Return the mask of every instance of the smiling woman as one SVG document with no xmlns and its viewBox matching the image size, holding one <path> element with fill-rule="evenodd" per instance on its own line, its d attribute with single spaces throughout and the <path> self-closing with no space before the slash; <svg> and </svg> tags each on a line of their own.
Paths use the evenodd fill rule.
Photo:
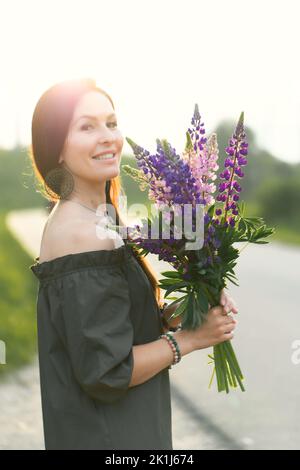
<svg viewBox="0 0 300 470">
<path fill-rule="evenodd" d="M 62 81 L 46 91 L 39 100 L 35 108 L 32 120 L 32 143 L 29 150 L 29 154 L 37 180 L 38 191 L 52 204 L 55 210 L 61 206 L 68 204 L 67 200 L 80 202 L 96 210 L 99 205 L 111 204 L 115 210 L 117 224 L 125 225 L 118 210 L 118 199 L 120 194 L 124 192 L 119 176 L 121 153 L 124 139 L 117 127 L 116 115 L 113 101 L 110 96 L 91 79 Z M 138 257 L 138 261 L 145 272 L 153 288 L 158 304 L 162 304 L 160 291 L 156 277 L 152 268 L 146 259 Z M 110 152 L 115 155 L 114 159 L 99 161 L 92 157 Z"/>
<path fill-rule="evenodd" d="M 117 126 L 113 103 L 110 97 L 91 80 L 80 80 L 60 83 L 47 90 L 37 104 L 33 115 L 31 157 L 37 177 L 44 187 L 41 193 L 56 204 L 45 225 L 39 256 L 30 268 L 40 282 L 37 301 L 38 344 L 45 444 L 46 449 L 172 449 L 170 388 L 168 368 L 173 360 L 172 350 L 160 335 L 164 331 L 160 313 L 160 291 L 150 266 L 136 251 L 124 242 L 116 248 L 109 237 L 97 239 L 95 225 L 99 206 L 111 205 L 116 210 L 117 224 L 124 225 L 118 210 L 117 200 L 120 192 L 119 170 L 123 138 Z M 188 333 L 179 331 L 178 343 L 183 355 L 194 350 Z"/>
<path fill-rule="evenodd" d="M 117 127 L 115 118 L 112 118 L 112 102 L 107 96 L 95 90 L 90 90 L 82 96 L 76 106 L 64 147 L 59 158 L 59 163 L 65 168 L 71 172 L 74 179 L 74 189 L 72 198 L 76 195 L 76 199 L 82 201 L 86 201 L 96 208 L 101 203 L 105 203 L 105 186 L 106 181 L 118 176 L 121 153 L 123 145 L 123 138 L 120 131 Z M 93 157 L 97 156 L 101 156 L 101 163 L 105 161 L 105 164 L 94 164 L 97 160 Z M 103 110 L 100 115 L 96 114 L 99 109 Z M 109 154 L 110 158 L 104 160 L 104 156 L 108 156 Z"/>
</svg>

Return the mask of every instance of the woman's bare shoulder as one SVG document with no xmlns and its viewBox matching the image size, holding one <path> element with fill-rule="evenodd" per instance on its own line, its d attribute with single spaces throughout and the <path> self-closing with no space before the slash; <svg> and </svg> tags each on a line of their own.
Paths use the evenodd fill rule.
<svg viewBox="0 0 300 470">
<path fill-rule="evenodd" d="M 93 219 L 83 219 L 80 217 L 73 217 L 72 219 L 64 220 L 58 219 L 52 220 L 45 233 L 45 235 L 41 244 L 40 262 L 46 261 L 70 254 L 98 250 L 110 250 L 115 248 L 114 241 L 108 236 L 103 236 L 103 232 L 99 238 L 99 231 L 97 231 L 97 221 Z"/>
</svg>

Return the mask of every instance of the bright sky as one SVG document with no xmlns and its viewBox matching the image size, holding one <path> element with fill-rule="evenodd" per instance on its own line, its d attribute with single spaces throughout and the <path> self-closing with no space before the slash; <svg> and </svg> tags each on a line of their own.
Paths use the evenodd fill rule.
<svg viewBox="0 0 300 470">
<path fill-rule="evenodd" d="M 2 3 L 0 37 L 2 66 L 1 71 L 0 108 L 0 146 L 10 148 L 15 144 L 18 134 L 22 145 L 29 145 L 31 137 L 31 120 L 34 107 L 41 94 L 56 82 L 79 77 L 91 77 L 110 94 L 115 104 L 121 132 L 152 152 L 156 149 L 155 139 L 165 137 L 181 152 L 196 101 L 209 134 L 221 119 L 238 119 L 241 111 L 245 111 L 245 122 L 257 135 L 258 143 L 279 158 L 291 162 L 300 162 L 300 101 L 299 28 L 300 6 L 299 0 L 251 0 L 246 1 L 234 0 L 115 0 L 111 1 L 91 0 L 10 0 Z M 123 152 L 132 151 L 125 140 Z"/>
</svg>

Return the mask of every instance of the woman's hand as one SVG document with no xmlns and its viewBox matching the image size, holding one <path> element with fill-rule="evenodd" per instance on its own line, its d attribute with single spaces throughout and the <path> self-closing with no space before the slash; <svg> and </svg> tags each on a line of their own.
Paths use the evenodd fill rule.
<svg viewBox="0 0 300 470">
<path fill-rule="evenodd" d="M 239 313 L 238 312 L 238 309 L 235 302 L 233 298 L 228 295 L 225 291 L 225 289 L 222 289 L 220 299 L 220 305 L 225 308 L 224 309 L 227 314 L 231 311 L 235 314 Z"/>
<path fill-rule="evenodd" d="M 238 313 L 238 309 L 234 300 L 231 296 L 225 292 L 225 289 L 222 289 L 220 299 L 220 304 L 223 308 L 224 309 L 224 313 L 227 314 L 231 312 L 232 310 L 232 313 L 236 314 Z M 178 303 L 172 306 L 166 307 L 164 310 L 164 316 L 168 323 L 170 327 L 175 328 L 181 324 L 182 320 L 182 314 L 176 317 L 169 320 L 169 319 L 173 313 L 174 313 L 181 303 L 182 302 L 178 302 Z"/>
<path fill-rule="evenodd" d="M 233 332 L 236 326 L 237 321 L 229 315 L 225 311 L 224 307 L 218 306 L 209 309 L 205 321 L 197 329 L 189 331 L 194 345 L 195 350 L 207 348 L 232 339 L 234 336 Z"/>
</svg>

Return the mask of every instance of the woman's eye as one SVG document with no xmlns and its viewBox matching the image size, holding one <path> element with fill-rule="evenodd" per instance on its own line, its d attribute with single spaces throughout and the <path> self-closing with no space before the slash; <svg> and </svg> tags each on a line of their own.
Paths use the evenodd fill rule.
<svg viewBox="0 0 300 470">
<path fill-rule="evenodd" d="M 86 130 L 86 128 L 90 127 L 94 127 L 90 124 L 85 124 L 83 125 L 82 125 L 80 129 L 82 130 Z M 118 123 L 117 125 L 117 122 L 112 122 L 107 125 L 111 126 L 112 124 L 112 126 L 117 127 Z"/>
<path fill-rule="evenodd" d="M 93 127 L 89 124 L 86 124 L 81 126 L 81 130 L 86 130 L 84 129 L 90 126 Z"/>
</svg>

